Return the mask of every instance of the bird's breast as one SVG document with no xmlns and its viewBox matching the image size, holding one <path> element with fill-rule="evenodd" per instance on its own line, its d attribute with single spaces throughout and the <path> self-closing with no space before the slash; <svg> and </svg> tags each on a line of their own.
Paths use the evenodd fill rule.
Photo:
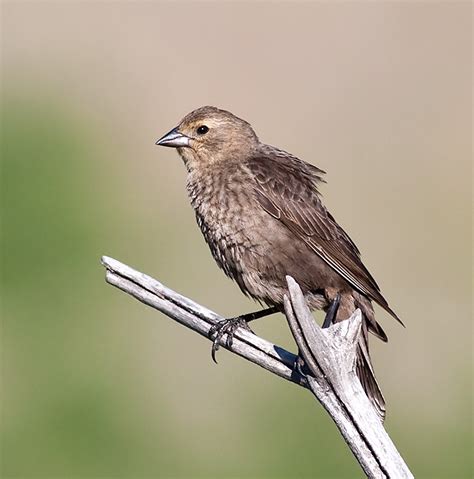
<svg viewBox="0 0 474 479">
<path fill-rule="evenodd" d="M 242 272 L 244 255 L 255 247 L 250 231 L 252 226 L 246 218 L 246 211 L 249 203 L 254 201 L 252 195 L 244 186 L 238 172 L 227 171 L 225 175 L 215 173 L 206 175 L 194 176 L 190 175 L 187 185 L 188 193 L 195 212 L 197 222 L 199 226 L 215 260 L 228 276 L 239 282 Z"/>
</svg>

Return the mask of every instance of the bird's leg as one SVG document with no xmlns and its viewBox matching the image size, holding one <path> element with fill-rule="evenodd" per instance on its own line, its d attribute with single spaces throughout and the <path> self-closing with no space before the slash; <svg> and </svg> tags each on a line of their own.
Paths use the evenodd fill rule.
<svg viewBox="0 0 474 479">
<path fill-rule="evenodd" d="M 327 328 L 334 323 L 340 302 L 340 295 L 338 292 L 336 296 L 334 299 L 331 303 L 326 313 L 326 315 L 323 323 L 322 328 Z"/>
<path fill-rule="evenodd" d="M 248 313 L 234 318 L 225 319 L 220 321 L 210 328 L 208 335 L 211 339 L 214 337 L 211 353 L 212 360 L 217 363 L 215 355 L 220 346 L 220 341 L 225 334 L 227 334 L 226 345 L 229 349 L 232 345 L 235 332 L 240 326 L 250 332 L 253 332 L 248 325 L 249 322 L 275 313 L 281 311 L 280 306 L 272 306 L 272 307 L 252 313 Z"/>
</svg>

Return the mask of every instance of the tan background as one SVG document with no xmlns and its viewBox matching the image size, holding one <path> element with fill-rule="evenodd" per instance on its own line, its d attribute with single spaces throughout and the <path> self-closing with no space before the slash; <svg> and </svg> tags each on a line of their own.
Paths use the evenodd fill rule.
<svg viewBox="0 0 474 479">
<path fill-rule="evenodd" d="M 375 368 L 388 402 L 388 430 L 417 477 L 470 477 L 472 399 L 471 260 L 471 6 L 469 2 L 328 3 L 72 2 L 2 2 L 3 149 L 2 154 L 3 277 L 2 388 L 2 476 L 12 477 L 361 477 L 360 471 L 330 421 L 309 394 L 221 351 L 219 367 L 210 362 L 210 344 L 104 284 L 98 257 L 106 253 L 132 265 L 226 316 L 255 309 L 216 267 L 195 224 L 184 190 L 185 170 L 174 151 L 155 147 L 153 142 L 190 110 L 207 103 L 225 108 L 250 121 L 261 138 L 325 169 L 328 173 L 323 192 L 327 206 L 359 245 L 366 263 L 408 328 L 403 329 L 381 310 L 378 316 L 390 338 L 388 346 L 372 340 Z M 283 317 L 276 316 L 255 326 L 259 334 L 294 349 Z"/>
</svg>

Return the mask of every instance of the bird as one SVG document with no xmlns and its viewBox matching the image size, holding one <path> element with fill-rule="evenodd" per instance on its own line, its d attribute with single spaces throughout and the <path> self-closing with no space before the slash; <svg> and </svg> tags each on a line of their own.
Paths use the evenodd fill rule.
<svg viewBox="0 0 474 479">
<path fill-rule="evenodd" d="M 159 146 L 176 148 L 187 170 L 186 188 L 200 229 L 215 261 L 225 274 L 237 283 L 243 293 L 268 308 L 221 321 L 211 329 L 209 335 L 213 338 L 212 355 L 214 360 L 221 338 L 227 333 L 226 345 L 231 346 L 236 328 L 243 327 L 249 329 L 248 322 L 283 310 L 284 297 L 287 292 L 286 275 L 292 276 L 300 286 L 310 309 L 326 311 L 323 327 L 348 319 L 358 307 L 362 313 L 362 333 L 357 346 L 356 371 L 364 390 L 381 420 L 386 417 L 385 399 L 377 382 L 369 353 L 368 332 L 386 342 L 388 337 L 376 320 L 372 303 L 375 302 L 401 323 L 399 318 L 382 295 L 379 286 L 362 262 L 359 249 L 323 204 L 319 188 L 324 181 L 324 171 L 279 148 L 261 142 L 250 123 L 225 110 L 212 106 L 203 106 L 187 114 L 177 126 L 156 141 Z"/>
</svg>

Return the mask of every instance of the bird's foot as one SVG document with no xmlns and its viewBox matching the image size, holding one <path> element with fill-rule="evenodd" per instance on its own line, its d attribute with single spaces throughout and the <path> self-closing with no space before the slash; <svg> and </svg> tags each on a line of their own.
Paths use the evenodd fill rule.
<svg viewBox="0 0 474 479">
<path fill-rule="evenodd" d="M 340 295 L 338 292 L 336 296 L 334 299 L 331 303 L 326 313 L 326 315 L 323 323 L 322 328 L 327 328 L 333 324 L 335 320 L 338 309 L 340 302 Z"/>
<path fill-rule="evenodd" d="M 217 364 L 216 358 L 216 354 L 220 347 L 220 342 L 223 336 L 227 334 L 226 343 L 225 343 L 228 348 L 232 347 L 234 335 L 237 329 L 241 327 L 248 331 L 253 333 L 253 332 L 248 325 L 247 321 L 241 317 L 237 317 L 235 318 L 225 319 L 220 321 L 210 328 L 209 333 L 209 338 L 213 339 L 213 343 L 211 351 L 211 356 L 214 362 Z"/>
<path fill-rule="evenodd" d="M 295 360 L 294 365 L 294 370 L 300 375 L 304 377 L 308 374 L 308 369 L 304 360 L 299 353 Z"/>
</svg>

